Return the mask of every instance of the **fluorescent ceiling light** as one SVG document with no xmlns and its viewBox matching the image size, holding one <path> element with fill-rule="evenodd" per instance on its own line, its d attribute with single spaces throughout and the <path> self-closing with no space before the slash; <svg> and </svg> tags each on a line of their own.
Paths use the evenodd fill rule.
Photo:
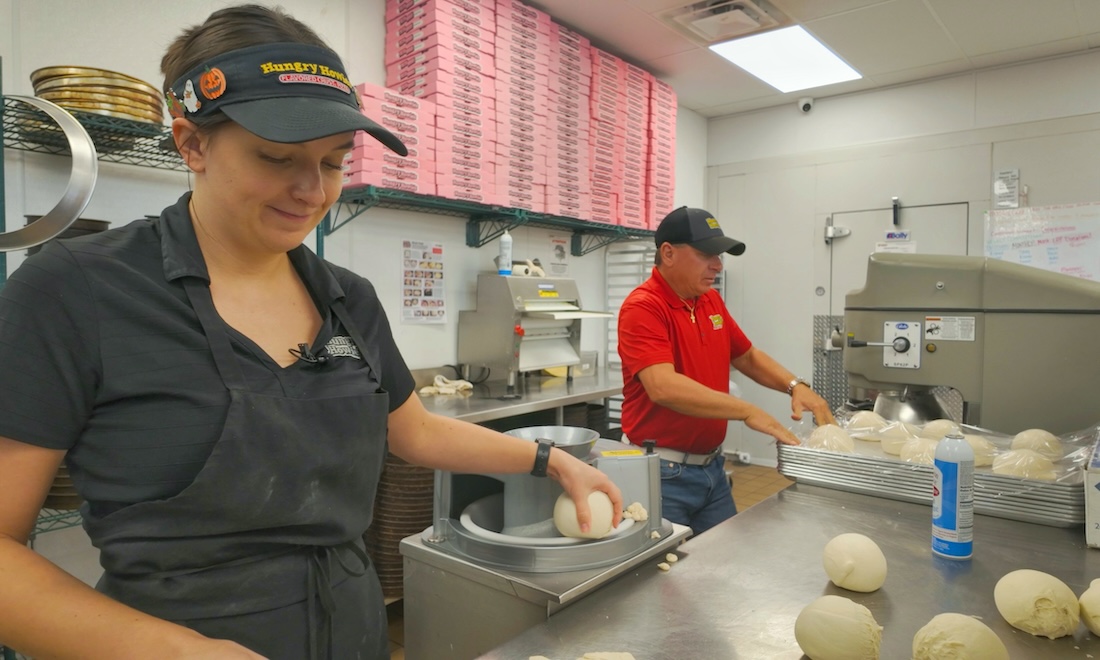
<svg viewBox="0 0 1100 660">
<path fill-rule="evenodd" d="M 807 32 L 800 26 L 794 26 L 711 45 L 711 50 L 784 93 L 802 90 L 862 78 L 860 74 Z"/>
</svg>

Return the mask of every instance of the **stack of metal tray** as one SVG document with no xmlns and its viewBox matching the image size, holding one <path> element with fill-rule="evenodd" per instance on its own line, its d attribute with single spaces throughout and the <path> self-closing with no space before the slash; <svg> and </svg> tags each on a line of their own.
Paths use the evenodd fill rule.
<svg viewBox="0 0 1100 660">
<path fill-rule="evenodd" d="M 878 443 L 855 439 L 856 451 L 852 453 L 841 453 L 799 446 L 779 445 L 778 458 L 779 472 L 794 481 L 847 491 L 878 496 L 909 502 L 931 504 L 933 466 L 910 463 L 886 455 L 877 447 Z M 1058 527 L 1082 526 L 1085 519 L 1083 472 L 1075 470 L 1056 481 L 1040 481 L 994 474 L 987 468 L 976 468 L 975 473 L 975 513 Z"/>
</svg>

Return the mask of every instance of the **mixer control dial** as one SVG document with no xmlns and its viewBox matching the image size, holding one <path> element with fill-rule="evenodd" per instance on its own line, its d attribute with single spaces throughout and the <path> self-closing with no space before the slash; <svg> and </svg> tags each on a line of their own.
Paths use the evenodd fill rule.
<svg viewBox="0 0 1100 660">
<path fill-rule="evenodd" d="M 892 346 L 895 352 L 900 353 L 904 353 L 908 351 L 911 346 L 909 339 L 900 336 L 893 339 Z"/>
</svg>

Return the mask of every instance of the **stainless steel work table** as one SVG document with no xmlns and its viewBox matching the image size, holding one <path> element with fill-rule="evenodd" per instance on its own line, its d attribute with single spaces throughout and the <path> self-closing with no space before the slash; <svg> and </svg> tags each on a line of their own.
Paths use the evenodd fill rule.
<svg viewBox="0 0 1100 660">
<path fill-rule="evenodd" d="M 591 375 L 575 377 L 571 383 L 565 377 L 532 376 L 522 379 L 524 386 L 518 389 L 519 397 L 506 399 L 506 383 L 502 381 L 491 381 L 475 386 L 472 395 L 435 395 L 421 396 L 421 400 L 428 411 L 456 419 L 477 423 L 545 410 L 558 408 L 556 424 L 562 424 L 562 406 L 602 399 L 622 393 L 622 372 L 604 368 Z"/>
<path fill-rule="evenodd" d="M 1068 658 L 1100 658 L 1100 643 L 1081 623 L 1075 635 L 1051 641 L 1011 628 L 997 612 L 993 599 L 994 584 L 1007 572 L 1025 567 L 1058 576 L 1079 596 L 1100 573 L 1100 550 L 1086 548 L 1083 529 L 1051 527 L 977 515 L 973 559 L 965 562 L 935 558 L 930 551 L 930 507 L 800 484 L 796 484 L 679 547 L 680 560 L 665 574 L 651 564 L 622 577 L 481 657 L 489 659 L 514 660 L 542 654 L 553 660 L 570 660 L 595 651 L 631 652 L 638 660 L 677 658 L 792 660 L 802 657 L 793 635 L 794 622 L 802 608 L 823 594 L 842 595 L 868 607 L 883 628 L 882 660 L 910 659 L 913 634 L 938 613 L 957 612 L 980 617 L 1005 643 L 1013 660 Z M 832 586 L 822 568 L 822 548 L 833 536 L 848 532 L 862 533 L 874 539 L 887 557 L 889 575 L 882 589 L 865 595 Z"/>
</svg>

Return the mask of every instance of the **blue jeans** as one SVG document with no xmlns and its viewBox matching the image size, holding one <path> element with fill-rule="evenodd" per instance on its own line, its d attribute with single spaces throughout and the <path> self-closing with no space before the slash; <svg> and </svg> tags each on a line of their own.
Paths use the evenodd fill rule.
<svg viewBox="0 0 1100 660">
<path fill-rule="evenodd" d="M 660 460 L 662 508 L 662 517 L 679 524 L 690 526 L 695 536 L 737 514 L 729 482 L 724 470 L 724 457 L 720 456 L 706 466 L 693 466 L 674 463 L 664 460 Z"/>
</svg>

